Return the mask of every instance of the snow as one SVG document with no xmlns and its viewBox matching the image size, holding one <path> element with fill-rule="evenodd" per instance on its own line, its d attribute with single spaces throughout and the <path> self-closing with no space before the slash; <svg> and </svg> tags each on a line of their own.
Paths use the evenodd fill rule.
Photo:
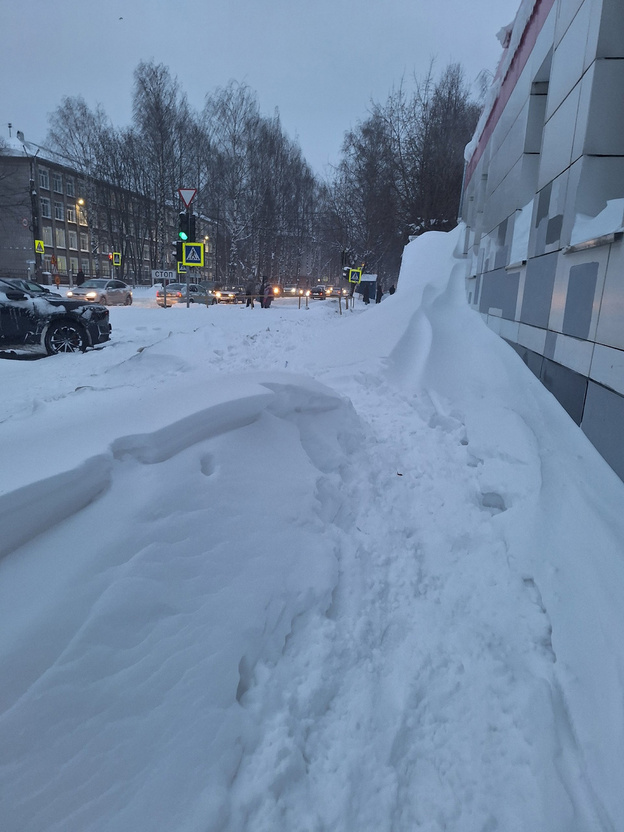
<svg viewBox="0 0 624 832">
<path fill-rule="evenodd" d="M 531 230 L 531 223 L 533 211 L 533 200 L 515 213 L 513 231 L 513 237 L 509 257 L 510 264 L 517 264 L 527 260 L 528 256 L 529 242 Z"/>
<path fill-rule="evenodd" d="M 521 0 L 513 22 L 505 26 L 496 34 L 503 47 L 500 60 L 494 77 L 486 93 L 481 114 L 471 141 L 465 146 L 464 157 L 466 164 L 470 162 L 479 144 L 486 125 L 502 89 L 503 83 L 519 48 L 522 43 L 523 36 L 533 14 L 537 0 Z"/>
<path fill-rule="evenodd" d="M 620 198 L 607 201 L 603 210 L 594 217 L 582 214 L 576 214 L 570 242 L 573 245 L 588 241 L 616 232 L 622 231 L 624 224 L 624 199 Z"/>
<path fill-rule="evenodd" d="M 337 301 L 276 301 L 268 311 L 234 306 L 157 308 L 151 290 L 137 290 L 133 307 L 111 307 L 112 341 L 100 350 L 33 361 L 3 361 L 0 409 L 0 661 L 0 828 L 5 832 L 207 832 L 409 832 L 419 830 L 574 832 L 624 829 L 623 747 L 624 485 L 506 343 L 491 332 L 465 301 L 465 262 L 454 255 L 462 230 L 420 236 L 406 248 L 396 295 L 339 314 Z"/>
</svg>

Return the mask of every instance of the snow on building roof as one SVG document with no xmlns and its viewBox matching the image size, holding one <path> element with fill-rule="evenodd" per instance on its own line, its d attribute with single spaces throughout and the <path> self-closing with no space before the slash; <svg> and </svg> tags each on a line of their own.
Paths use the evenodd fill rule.
<svg viewBox="0 0 624 832">
<path fill-rule="evenodd" d="M 487 94 L 484 107 L 473 137 L 465 149 L 464 157 L 468 167 L 466 177 L 468 181 L 481 153 L 475 158 L 476 149 L 481 147 L 481 152 L 507 101 L 521 69 L 525 64 L 533 44 L 526 44 L 526 35 L 529 29 L 529 24 L 536 22 L 538 32 L 555 0 L 522 0 L 513 22 L 500 30 L 496 35 L 504 48 L 493 80 Z M 538 10 L 544 13 L 538 15 Z M 517 70 L 512 74 L 511 69 Z"/>
</svg>

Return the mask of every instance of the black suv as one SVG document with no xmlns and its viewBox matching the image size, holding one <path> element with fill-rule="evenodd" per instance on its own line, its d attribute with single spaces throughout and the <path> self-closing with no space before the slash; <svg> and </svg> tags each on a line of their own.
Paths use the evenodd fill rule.
<svg viewBox="0 0 624 832">
<path fill-rule="evenodd" d="M 105 306 L 66 299 L 50 294 L 35 293 L 0 277 L 0 351 L 33 347 L 44 350 L 48 354 L 82 351 L 110 340 L 109 313 Z"/>
</svg>

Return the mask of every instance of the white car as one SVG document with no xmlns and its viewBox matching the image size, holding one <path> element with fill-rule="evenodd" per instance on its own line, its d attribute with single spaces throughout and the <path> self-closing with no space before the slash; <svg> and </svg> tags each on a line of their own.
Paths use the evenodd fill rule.
<svg viewBox="0 0 624 832">
<path fill-rule="evenodd" d="M 73 288 L 67 292 L 67 297 L 76 300 L 82 300 L 88 302 L 99 303 L 103 305 L 131 305 L 133 299 L 132 292 L 129 286 L 121 281 L 115 279 L 96 278 L 85 281 L 81 286 Z"/>
</svg>

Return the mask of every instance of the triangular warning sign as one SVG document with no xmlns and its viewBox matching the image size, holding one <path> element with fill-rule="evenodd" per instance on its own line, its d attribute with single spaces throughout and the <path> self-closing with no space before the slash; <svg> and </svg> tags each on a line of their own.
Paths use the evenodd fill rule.
<svg viewBox="0 0 624 832">
<path fill-rule="evenodd" d="M 36 253 L 45 254 L 45 249 L 44 242 L 41 240 L 35 240 L 35 251 Z"/>
<path fill-rule="evenodd" d="M 200 262 L 201 259 L 198 250 L 195 248 L 189 248 L 186 253 L 185 259 L 189 262 Z"/>
<path fill-rule="evenodd" d="M 186 207 L 188 208 L 193 200 L 197 192 L 197 188 L 181 188 L 177 190 L 179 194 Z"/>
</svg>

